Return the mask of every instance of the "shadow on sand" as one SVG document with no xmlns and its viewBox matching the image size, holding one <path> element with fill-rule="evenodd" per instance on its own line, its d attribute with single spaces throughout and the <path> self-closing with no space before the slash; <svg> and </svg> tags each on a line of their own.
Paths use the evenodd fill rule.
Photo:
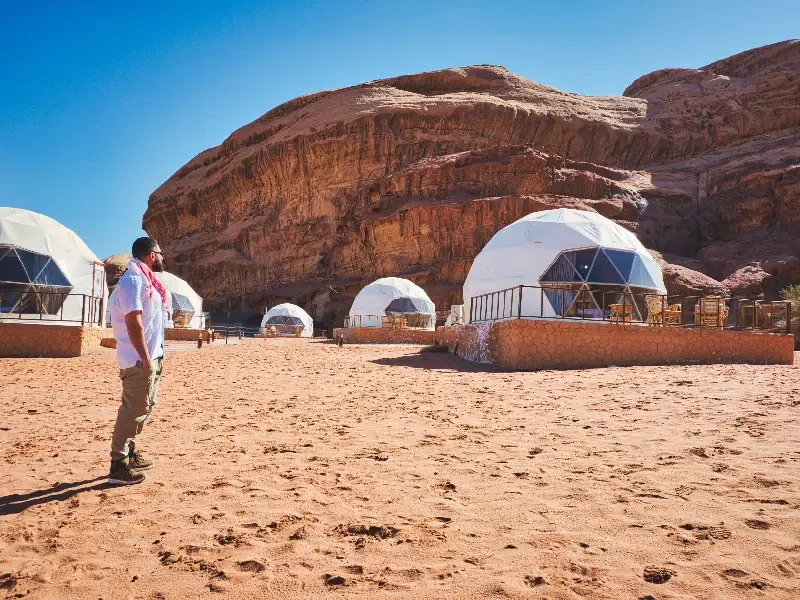
<svg viewBox="0 0 800 600">
<path fill-rule="evenodd" d="M 106 481 L 108 476 L 102 476 L 92 479 L 88 479 L 71 483 L 61 483 L 48 488 L 24 494 L 12 494 L 0 497 L 0 516 L 21 513 L 30 507 L 56 501 L 63 501 L 83 492 L 110 489 L 118 486 L 109 485 Z"/>
<path fill-rule="evenodd" d="M 421 352 L 397 357 L 376 359 L 369 362 L 385 366 L 400 366 L 436 370 L 453 370 L 463 372 L 483 373 L 488 372 L 506 372 L 502 368 L 487 364 L 474 363 L 448 353 L 430 352 Z"/>
</svg>

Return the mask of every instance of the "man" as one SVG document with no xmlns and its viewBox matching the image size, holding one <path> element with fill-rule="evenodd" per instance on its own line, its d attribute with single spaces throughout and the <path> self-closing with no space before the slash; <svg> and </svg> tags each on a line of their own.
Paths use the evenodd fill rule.
<svg viewBox="0 0 800 600">
<path fill-rule="evenodd" d="M 165 313 L 168 309 L 166 289 L 153 273 L 163 271 L 163 254 L 157 242 L 150 237 L 141 237 L 133 243 L 131 261 L 110 298 L 112 330 L 117 343 L 117 355 L 122 383 L 122 402 L 119 408 L 111 442 L 111 464 L 108 483 L 119 485 L 137 484 L 145 479 L 143 471 L 154 467 L 153 461 L 147 460 L 136 447 L 135 441 L 156 403 L 158 387 L 163 370 Z"/>
</svg>

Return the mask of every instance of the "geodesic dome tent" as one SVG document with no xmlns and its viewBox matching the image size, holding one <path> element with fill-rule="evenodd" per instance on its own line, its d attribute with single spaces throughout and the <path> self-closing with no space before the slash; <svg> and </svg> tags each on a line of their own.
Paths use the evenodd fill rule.
<svg viewBox="0 0 800 600">
<path fill-rule="evenodd" d="M 647 250 L 633 233 L 599 214 L 586 211 L 562 208 L 529 214 L 497 232 L 475 259 L 464 284 L 464 302 L 468 322 L 486 320 L 486 314 L 496 317 L 559 317 L 608 318 L 610 305 L 622 303 L 630 307 L 634 320 L 640 320 L 646 309 L 643 305 L 646 294 L 666 294 L 661 269 Z M 508 290 L 504 297 L 487 297 L 483 295 Z M 519 286 L 535 286 L 535 289 L 523 288 L 520 301 Z"/>
<path fill-rule="evenodd" d="M 172 313 L 172 318 L 170 322 L 173 328 L 192 329 L 205 329 L 205 318 L 202 309 L 202 299 L 185 280 L 173 274 L 166 272 L 160 272 L 155 275 L 162 283 L 170 294 Z"/>
<path fill-rule="evenodd" d="M 47 216 L 23 209 L 0 207 L 0 318 L 51 324 L 102 324 L 107 295 L 103 264 L 74 232 Z"/>
<path fill-rule="evenodd" d="M 349 314 L 349 327 L 382 327 L 382 320 L 384 316 L 401 316 L 406 318 L 407 326 L 431 330 L 435 329 L 436 315 L 435 305 L 426 294 L 424 290 L 409 280 L 395 277 L 388 277 L 379 279 L 363 288 L 355 298 Z"/>
<path fill-rule="evenodd" d="M 273 328 L 281 335 L 294 335 L 295 327 L 302 327 L 300 337 L 313 337 L 313 319 L 301 308 L 293 304 L 286 303 L 277 305 L 267 311 L 262 320 L 261 326 L 261 330 Z"/>
</svg>

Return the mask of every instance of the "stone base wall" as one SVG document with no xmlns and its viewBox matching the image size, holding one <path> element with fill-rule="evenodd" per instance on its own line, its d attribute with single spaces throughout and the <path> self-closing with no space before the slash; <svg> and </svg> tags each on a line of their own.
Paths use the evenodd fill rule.
<svg viewBox="0 0 800 600">
<path fill-rule="evenodd" d="M 0 357 L 17 357 L 21 358 L 40 357 L 54 357 L 63 358 L 76 357 L 81 355 L 91 348 L 99 347 L 102 339 L 109 335 L 104 328 L 58 325 L 45 325 L 25 323 L 0 323 Z"/>
<path fill-rule="evenodd" d="M 334 329 L 333 334 L 334 340 L 338 339 L 339 335 L 343 335 L 345 343 L 351 343 L 355 344 L 364 343 L 379 343 L 388 344 L 392 343 L 432 345 L 436 340 L 436 331 L 412 329 L 400 329 L 363 327 L 361 328 L 338 328 Z"/>
<path fill-rule="evenodd" d="M 169 328 L 165 330 L 165 341 L 192 341 L 196 342 L 198 340 L 198 336 L 202 334 L 204 342 L 208 338 L 206 330 L 202 329 L 181 329 Z"/>
<path fill-rule="evenodd" d="M 516 370 L 590 368 L 594 367 L 648 365 L 738 363 L 763 364 L 794 364 L 794 341 L 792 335 L 729 331 L 712 328 L 680 328 L 562 321 L 524 320 L 441 327 L 437 330 L 437 341 L 468 360 L 489 363 Z"/>
</svg>

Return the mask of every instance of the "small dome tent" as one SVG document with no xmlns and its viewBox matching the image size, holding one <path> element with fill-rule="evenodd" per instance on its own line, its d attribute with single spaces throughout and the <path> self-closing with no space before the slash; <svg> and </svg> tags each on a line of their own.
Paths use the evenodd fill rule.
<svg viewBox="0 0 800 600">
<path fill-rule="evenodd" d="M 486 305 L 484 294 L 508 290 L 505 299 L 492 299 L 490 311 L 495 315 L 518 316 L 533 317 L 580 316 L 599 319 L 610 303 L 624 302 L 631 306 L 639 320 L 643 310 L 642 299 L 646 293 L 667 294 L 660 268 L 647 250 L 633 233 L 599 214 L 586 211 L 562 208 L 529 214 L 496 233 L 475 259 L 464 284 L 464 303 L 467 321 L 484 320 Z M 521 304 L 517 286 L 535 286 L 542 289 L 523 289 Z"/>
<path fill-rule="evenodd" d="M 389 315 L 406 317 L 408 327 L 415 327 L 431 330 L 435 329 L 436 313 L 435 306 L 423 289 L 408 280 L 395 277 L 388 277 L 379 279 L 363 288 L 355 298 L 349 314 L 349 326 L 354 327 L 382 327 L 382 317 Z"/>
<path fill-rule="evenodd" d="M 172 313 L 171 324 L 173 328 L 194 329 L 205 329 L 205 318 L 202 309 L 202 299 L 185 280 L 173 274 L 166 272 L 160 272 L 155 275 L 162 283 L 170 294 Z"/>
<path fill-rule="evenodd" d="M 0 319 L 13 318 L 21 323 L 31 319 L 38 323 L 57 324 L 76 323 L 101 325 L 107 297 L 103 264 L 75 233 L 51 218 L 28 210 L 0 206 Z"/>
<path fill-rule="evenodd" d="M 274 327 L 277 332 L 281 335 L 293 335 L 297 327 L 302 327 L 300 334 L 301 337 L 313 337 L 313 319 L 301 308 L 293 304 L 286 303 L 277 305 L 267 311 L 262 320 L 261 327 L 262 330 L 267 330 Z"/>
</svg>

